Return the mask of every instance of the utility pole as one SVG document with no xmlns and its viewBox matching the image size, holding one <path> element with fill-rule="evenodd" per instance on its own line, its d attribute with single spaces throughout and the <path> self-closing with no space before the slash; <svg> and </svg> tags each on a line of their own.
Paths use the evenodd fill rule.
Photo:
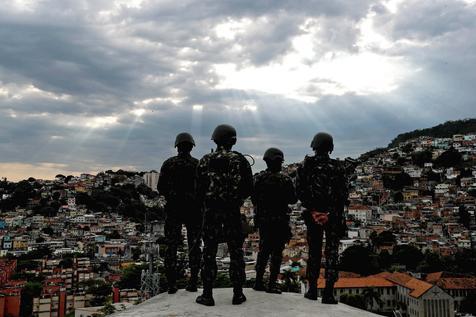
<svg viewBox="0 0 476 317">
<path fill-rule="evenodd" d="M 144 250 L 146 254 L 146 260 L 148 264 L 148 269 L 142 270 L 141 277 L 141 287 L 142 295 L 143 299 L 147 299 L 159 294 L 160 279 L 160 275 L 157 268 L 157 265 L 154 264 L 154 259 L 159 257 L 159 247 L 156 243 L 151 224 L 147 217 L 147 211 L 145 215 L 144 227 L 146 235 L 144 243 Z"/>
</svg>

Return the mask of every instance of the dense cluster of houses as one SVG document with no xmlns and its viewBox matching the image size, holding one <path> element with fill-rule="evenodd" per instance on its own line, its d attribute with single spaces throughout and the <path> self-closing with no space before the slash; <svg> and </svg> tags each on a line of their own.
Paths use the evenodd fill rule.
<svg viewBox="0 0 476 317">
<path fill-rule="evenodd" d="M 114 175 L 106 172 L 97 175 L 83 174 L 78 177 L 65 177 L 61 175 L 50 181 L 36 180 L 38 197 L 30 198 L 26 206 L 0 213 L 0 316 L 20 316 L 22 289 L 28 281 L 21 278 L 26 274 L 43 277 L 40 295 L 33 298 L 33 316 L 62 316 L 75 311 L 89 312 L 93 296 L 83 286 L 85 281 L 104 280 L 112 285 L 120 279 L 120 269 L 142 259 L 145 238 L 144 226 L 114 211 L 100 213 L 76 202 L 78 194 L 90 194 L 95 189 L 110 190 Z M 349 197 L 348 214 L 348 236 L 340 242 L 339 253 L 354 245 L 368 246 L 373 235 L 386 231 L 393 232 L 396 240 L 376 246 L 376 252 L 392 252 L 396 245 L 412 245 L 424 252 L 429 251 L 445 256 L 452 255 L 462 249 L 476 248 L 475 222 L 476 164 L 476 135 L 455 135 L 451 138 L 438 138 L 422 137 L 405 142 L 371 156 L 357 166 Z M 336 295 L 339 299 L 343 294 L 362 294 L 366 289 L 373 288 L 380 294 L 380 300 L 371 303 L 369 309 L 386 313 L 396 311 L 412 316 L 453 316 L 467 296 L 476 291 L 476 277 L 453 275 L 442 272 L 422 276 L 407 272 L 385 272 L 376 275 L 364 276 L 343 273 L 336 285 Z M 306 228 L 301 218 L 302 207 L 299 203 L 291 207 L 291 223 L 294 235 L 284 252 L 282 272 L 293 270 L 302 275 L 307 257 Z M 244 244 L 248 277 L 252 278 L 259 242 L 259 235 L 252 229 Z M 121 176 L 120 184 L 139 186 L 144 184 L 155 190 L 159 175 L 153 171 L 149 173 Z M 121 290 L 116 287 L 110 291 L 114 303 L 136 303 L 144 297 L 140 290 Z M 32 212 L 41 200 L 54 196 L 63 202 L 54 215 L 42 215 Z M 449 150 L 459 153 L 461 161 L 458 166 L 442 166 L 436 163 L 438 158 Z M 220 246 L 217 256 L 219 269 L 226 270 L 230 263 L 225 244 Z M 21 258 L 35 250 L 50 250 L 49 255 L 30 260 L 36 264 L 25 266 Z M 252 223 L 253 207 L 249 200 L 242 207 L 242 214 Z M 161 204 L 160 198 L 142 197 L 142 203 L 147 206 Z M 150 225 L 157 236 L 163 235 L 163 223 L 159 221 Z M 425 153 L 423 162 L 415 163 L 415 153 Z M 468 216 L 468 224 L 461 223 L 461 207 Z M 12 195 L 0 189 L 0 198 L 6 200 Z M 286 172 L 293 175 L 296 164 L 286 166 Z M 97 270 L 102 266 L 108 266 L 106 271 Z"/>
</svg>

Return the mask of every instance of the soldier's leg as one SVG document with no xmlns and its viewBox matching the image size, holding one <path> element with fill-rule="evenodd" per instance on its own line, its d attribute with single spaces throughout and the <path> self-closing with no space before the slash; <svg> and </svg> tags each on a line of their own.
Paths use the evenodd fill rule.
<svg viewBox="0 0 476 317">
<path fill-rule="evenodd" d="M 326 282 L 322 300 L 323 303 L 330 304 L 338 304 L 334 297 L 334 285 L 338 278 L 338 262 L 339 258 L 338 251 L 339 237 L 336 230 L 328 227 L 325 231 L 326 235 L 325 258 L 325 276 Z"/>
<path fill-rule="evenodd" d="M 201 230 L 202 228 L 201 223 L 195 222 L 190 222 L 186 224 L 187 232 L 188 247 L 189 265 L 191 272 L 189 283 L 186 289 L 189 291 L 196 291 L 197 289 L 198 276 L 200 268 L 201 254 Z"/>
<path fill-rule="evenodd" d="M 308 251 L 309 255 L 306 270 L 309 290 L 304 296 L 309 299 L 317 300 L 317 286 L 320 270 L 321 261 L 322 255 L 322 249 L 323 227 L 319 225 L 310 222 L 307 226 L 307 231 Z"/>
<path fill-rule="evenodd" d="M 265 230 L 260 230 L 260 234 L 259 251 L 257 256 L 257 260 L 255 268 L 256 272 L 256 280 L 255 284 L 254 289 L 258 291 L 264 291 L 265 289 L 263 281 L 263 278 L 268 261 L 271 253 L 271 249 L 270 244 L 266 236 Z"/>
<path fill-rule="evenodd" d="M 178 245 L 181 241 L 181 222 L 174 218 L 169 216 L 167 216 L 164 229 L 165 231 L 166 244 L 165 261 L 166 274 L 168 285 L 168 289 L 169 293 L 174 293 L 177 291 L 176 284 L 177 274 L 176 270 L 177 264 L 177 249 Z"/>
<path fill-rule="evenodd" d="M 233 298 L 233 304 L 235 305 L 240 304 L 247 300 L 243 293 L 243 285 L 246 279 L 245 271 L 245 267 L 243 247 L 243 239 L 241 238 L 239 239 L 234 239 L 227 241 L 227 243 L 230 255 L 230 278 L 232 282 L 234 295 Z"/>
<path fill-rule="evenodd" d="M 279 274 L 282 261 L 282 253 L 285 247 L 285 243 L 280 241 L 276 241 L 273 245 L 271 256 L 270 271 L 270 276 L 267 293 L 281 294 L 281 290 L 277 286 L 277 278 Z"/>
<path fill-rule="evenodd" d="M 203 305 L 210 306 L 214 306 L 213 293 L 213 284 L 215 280 L 217 274 L 217 270 L 216 257 L 218 246 L 218 240 L 212 236 L 207 236 L 205 232 L 204 238 L 203 259 L 203 263 L 201 272 L 201 276 L 203 284 L 203 293 L 201 296 L 197 297 L 196 302 Z"/>
</svg>

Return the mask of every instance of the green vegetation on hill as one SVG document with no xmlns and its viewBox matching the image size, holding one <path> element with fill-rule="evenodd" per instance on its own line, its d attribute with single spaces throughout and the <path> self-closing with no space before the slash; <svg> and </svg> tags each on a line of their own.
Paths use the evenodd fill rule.
<svg viewBox="0 0 476 317">
<path fill-rule="evenodd" d="M 463 119 L 465 120 L 448 121 L 444 123 L 430 128 L 424 129 L 420 129 L 405 133 L 400 134 L 389 144 L 389 148 L 397 146 L 398 144 L 406 141 L 412 139 L 422 136 L 438 137 L 440 138 L 451 137 L 455 134 L 461 134 L 476 133 L 476 119 Z"/>
</svg>

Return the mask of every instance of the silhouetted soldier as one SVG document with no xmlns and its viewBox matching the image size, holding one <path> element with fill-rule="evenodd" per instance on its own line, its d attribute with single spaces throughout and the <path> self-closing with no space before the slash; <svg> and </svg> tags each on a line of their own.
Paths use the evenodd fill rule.
<svg viewBox="0 0 476 317">
<path fill-rule="evenodd" d="M 166 274 L 168 283 L 168 293 L 173 295 L 177 290 L 176 284 L 177 274 L 177 246 L 182 243 L 182 224 L 186 225 L 187 233 L 189 260 L 189 264 L 191 272 L 191 276 L 188 285 L 186 289 L 192 292 L 197 291 L 197 284 L 200 267 L 201 254 L 200 245 L 200 233 L 202 222 L 201 210 L 195 196 L 195 176 L 198 159 L 192 157 L 190 153 L 195 143 L 193 137 L 187 133 L 179 133 L 176 138 L 175 145 L 179 155 L 170 158 L 164 162 L 161 168 L 158 186 L 159 193 L 165 197 L 166 201 L 165 214 L 166 212 L 165 231 L 165 235 L 167 246 L 165 257 Z"/>
<path fill-rule="evenodd" d="M 281 294 L 281 292 L 276 284 L 282 260 L 282 253 L 286 244 L 292 235 L 289 225 L 289 204 L 297 203 L 294 186 L 291 178 L 281 173 L 284 156 L 283 152 L 276 148 L 269 148 L 265 153 L 263 157 L 267 165 L 267 169 L 255 175 L 254 180 L 254 188 L 252 199 L 255 209 L 255 226 L 259 228 L 260 239 L 259 250 L 256 266 L 256 281 L 253 289 L 259 291 L 265 291 L 263 276 L 270 256 L 271 256 L 270 271 L 270 276 L 267 291 L 269 293 Z"/>
<path fill-rule="evenodd" d="M 233 299 L 232 303 L 236 305 L 246 301 L 242 288 L 245 278 L 245 267 L 243 251 L 244 234 L 242 228 L 240 208 L 245 198 L 250 196 L 252 188 L 252 174 L 250 165 L 243 155 L 231 150 L 236 141 L 236 131 L 231 125 L 219 125 L 214 131 L 212 137 L 217 146 L 216 151 L 206 155 L 201 159 L 197 169 L 197 195 L 204 205 L 204 223 L 203 238 L 204 244 L 203 255 L 204 261 L 202 270 L 203 294 L 196 299 L 197 303 L 213 307 L 214 301 L 212 294 L 213 283 L 217 274 L 216 254 L 219 242 L 227 242 L 231 260 L 230 267 L 230 276 L 233 286 Z"/>
<path fill-rule="evenodd" d="M 315 156 L 306 156 L 302 165 L 298 168 L 297 177 L 297 195 L 305 208 L 303 215 L 307 228 L 307 237 L 309 249 L 309 258 L 307 264 L 307 276 L 309 288 L 304 297 L 313 300 L 317 300 L 317 284 L 319 276 L 324 232 L 326 236 L 325 257 L 325 275 L 326 283 L 322 298 L 322 302 L 326 304 L 337 304 L 333 295 L 334 285 L 338 278 L 338 246 L 340 238 L 345 232 L 345 223 L 344 208 L 347 198 L 347 186 L 344 167 L 342 163 L 329 157 L 334 148 L 332 136 L 326 133 L 317 133 L 312 141 L 311 146 L 315 152 Z"/>
</svg>

